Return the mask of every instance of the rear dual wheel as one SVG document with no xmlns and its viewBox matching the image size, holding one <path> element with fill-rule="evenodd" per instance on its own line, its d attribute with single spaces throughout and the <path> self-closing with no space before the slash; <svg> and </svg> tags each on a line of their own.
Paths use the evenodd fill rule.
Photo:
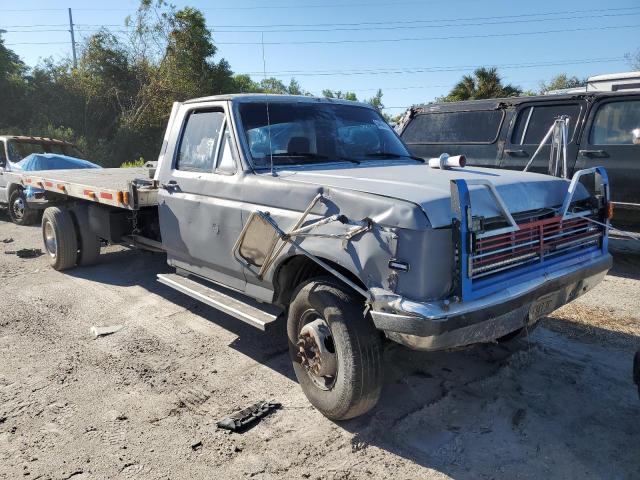
<svg viewBox="0 0 640 480">
<path fill-rule="evenodd" d="M 84 266 L 96 263 L 100 252 L 100 240 L 91 230 L 88 224 L 86 213 L 82 211 L 76 212 L 75 218 L 69 209 L 58 207 L 50 207 L 45 210 L 42 221 L 42 232 L 45 249 L 49 256 L 50 264 L 56 270 L 61 271 L 72 268 L 77 265 Z"/>
</svg>

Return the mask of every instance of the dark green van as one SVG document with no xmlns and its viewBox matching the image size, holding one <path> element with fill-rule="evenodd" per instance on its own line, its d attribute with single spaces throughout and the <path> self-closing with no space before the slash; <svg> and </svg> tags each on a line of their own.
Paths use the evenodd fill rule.
<svg viewBox="0 0 640 480">
<path fill-rule="evenodd" d="M 640 92 L 596 92 L 572 94 L 506 98 L 413 106 L 399 127 L 401 136 L 413 154 L 425 158 L 437 157 L 444 152 L 454 155 L 465 154 L 468 165 L 523 170 L 556 118 L 562 115 L 569 116 L 568 168 L 570 176 L 577 170 L 594 166 L 604 166 L 608 173 L 611 185 L 611 197 L 615 204 L 614 225 L 625 228 L 640 229 Z M 549 148 L 548 144 L 538 155 L 529 170 L 548 174 Z"/>
</svg>

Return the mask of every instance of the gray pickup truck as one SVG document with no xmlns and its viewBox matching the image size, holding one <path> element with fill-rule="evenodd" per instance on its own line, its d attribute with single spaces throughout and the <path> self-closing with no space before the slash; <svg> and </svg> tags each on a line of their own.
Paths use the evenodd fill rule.
<svg viewBox="0 0 640 480">
<path fill-rule="evenodd" d="M 431 162 L 412 156 L 398 136 L 370 106 L 353 102 L 293 96 L 231 95 L 197 99 L 174 105 L 155 170 L 117 169 L 23 172 L 16 181 L 45 190 L 48 204 L 41 223 L 44 244 L 54 268 L 60 270 L 96 263 L 102 242 L 121 243 L 165 252 L 176 273 L 158 275 L 161 282 L 263 330 L 281 318 L 286 319 L 291 360 L 299 383 L 311 403 L 330 419 L 349 419 L 371 410 L 380 395 L 383 375 L 382 342 L 389 340 L 419 350 L 442 350 L 484 342 L 507 341 L 534 326 L 541 317 L 586 292 L 601 280 L 612 264 L 607 248 L 607 224 L 610 213 L 607 173 L 599 167 L 577 172 L 571 181 L 535 173 L 464 167 L 463 157 L 452 162 L 445 155 Z"/>
</svg>

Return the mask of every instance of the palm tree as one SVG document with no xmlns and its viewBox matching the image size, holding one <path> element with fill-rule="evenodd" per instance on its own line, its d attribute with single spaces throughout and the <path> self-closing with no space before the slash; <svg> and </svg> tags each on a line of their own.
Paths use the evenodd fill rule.
<svg viewBox="0 0 640 480">
<path fill-rule="evenodd" d="M 520 88 L 510 85 L 503 85 L 502 80 L 498 74 L 495 67 L 490 68 L 480 67 L 474 71 L 473 76 L 469 75 L 463 76 L 462 80 L 458 82 L 447 96 L 441 99 L 445 101 L 456 101 L 478 99 L 507 97 L 520 95 L 522 92 Z"/>
</svg>

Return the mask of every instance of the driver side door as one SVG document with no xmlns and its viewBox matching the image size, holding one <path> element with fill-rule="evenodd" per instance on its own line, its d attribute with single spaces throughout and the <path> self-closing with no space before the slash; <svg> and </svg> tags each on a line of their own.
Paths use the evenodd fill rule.
<svg viewBox="0 0 640 480">
<path fill-rule="evenodd" d="M 176 131 L 165 155 L 158 179 L 162 187 L 159 191 L 159 216 L 162 239 L 170 265 L 231 288 L 242 291 L 246 284 L 242 266 L 232 255 L 232 249 L 242 229 L 242 218 L 241 203 L 235 199 L 239 186 L 238 154 L 235 148 L 225 102 L 210 103 L 200 106 L 196 104 L 182 105 L 180 119 L 172 128 Z"/>
</svg>

